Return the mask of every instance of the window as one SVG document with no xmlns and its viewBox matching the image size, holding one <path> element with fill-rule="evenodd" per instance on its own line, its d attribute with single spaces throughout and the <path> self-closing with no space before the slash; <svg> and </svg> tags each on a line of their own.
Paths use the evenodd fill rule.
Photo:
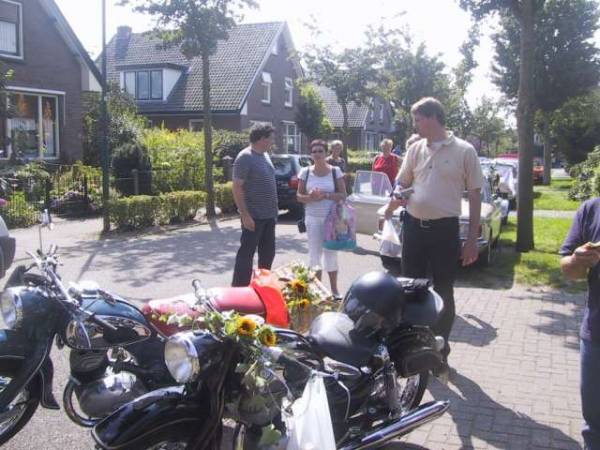
<svg viewBox="0 0 600 450">
<path fill-rule="evenodd" d="M 270 73 L 266 72 L 263 72 L 262 75 L 262 97 L 261 102 L 266 104 L 270 104 L 271 102 L 271 91 L 272 79 Z"/>
<path fill-rule="evenodd" d="M 151 71 L 124 72 L 124 85 L 123 87 L 126 92 L 132 95 L 138 100 L 162 100 L 163 96 L 163 84 L 162 79 L 163 77 L 162 70 L 155 70 Z"/>
<path fill-rule="evenodd" d="M 300 138 L 296 124 L 292 122 L 283 122 L 283 146 L 285 150 L 289 153 L 298 153 L 300 146 Z"/>
<path fill-rule="evenodd" d="M 370 107 L 369 109 L 368 118 L 369 122 L 373 122 L 374 120 L 374 112 L 373 107 Z"/>
<path fill-rule="evenodd" d="M 203 120 L 199 119 L 190 119 L 189 122 L 189 130 L 194 132 L 198 132 L 203 131 Z"/>
<path fill-rule="evenodd" d="M 290 78 L 285 78 L 285 106 L 288 107 L 292 107 L 293 105 L 293 80 Z"/>
<path fill-rule="evenodd" d="M 9 151 L 2 152 L 2 157 L 9 157 L 11 152 L 23 157 L 35 159 L 41 158 L 52 159 L 58 158 L 59 150 L 58 97 L 42 94 L 16 93 L 9 93 L 9 101 L 13 114 L 7 121 L 7 134 L 10 139 Z"/>
<path fill-rule="evenodd" d="M 23 59 L 22 44 L 22 4 L 8 0 L 0 0 L 0 56 Z"/>
<path fill-rule="evenodd" d="M 380 104 L 379 107 L 379 120 L 382 124 L 384 120 L 384 108 L 383 104 Z"/>
<path fill-rule="evenodd" d="M 370 132 L 366 132 L 366 146 L 367 150 L 377 150 L 377 145 L 376 141 L 377 137 L 377 133 Z"/>
</svg>

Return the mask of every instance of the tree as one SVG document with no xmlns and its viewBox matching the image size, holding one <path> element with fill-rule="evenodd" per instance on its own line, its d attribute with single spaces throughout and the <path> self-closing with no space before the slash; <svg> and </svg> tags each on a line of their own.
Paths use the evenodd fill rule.
<svg viewBox="0 0 600 450">
<path fill-rule="evenodd" d="M 425 96 L 434 96 L 448 106 L 451 90 L 451 78 L 445 73 L 446 65 L 436 56 L 430 56 L 424 43 L 414 44 L 410 32 L 406 29 L 387 29 L 383 27 L 375 29 L 371 28 L 367 33 L 367 39 L 370 44 L 367 51 L 377 62 L 377 93 L 391 102 L 395 109 L 395 122 L 397 133 L 396 139 L 403 143 L 411 133 L 412 127 L 410 111 L 413 104 Z"/>
<path fill-rule="evenodd" d="M 470 12 L 477 19 L 496 13 L 502 16 L 513 16 L 519 24 L 519 76 L 517 108 L 517 122 L 519 149 L 519 177 L 517 238 L 516 247 L 517 251 L 526 252 L 534 248 L 533 227 L 533 173 L 534 117 L 534 72 L 535 40 L 534 28 L 536 15 L 543 6 L 546 0 L 459 0 L 461 7 Z"/>
<path fill-rule="evenodd" d="M 205 176 L 207 193 L 206 210 L 207 219 L 215 216 L 215 198 L 213 178 L 212 121 L 210 94 L 210 56 L 216 52 L 219 40 L 228 40 L 228 31 L 234 27 L 239 16 L 237 12 L 247 7 L 255 7 L 257 3 L 253 0 L 121 0 L 120 4 L 136 3 L 135 11 L 151 14 L 156 20 L 155 31 L 162 40 L 165 46 L 179 46 L 181 52 L 188 60 L 201 56 L 202 66 L 203 124 L 205 149 Z"/>
<path fill-rule="evenodd" d="M 337 52 L 326 46 L 320 47 L 313 45 L 304 56 L 309 70 L 309 77 L 315 83 L 332 89 L 335 93 L 342 110 L 343 119 L 342 132 L 344 144 L 343 157 L 347 160 L 347 146 L 349 135 L 348 106 L 353 102 L 360 105 L 366 102 L 373 92 L 370 87 L 375 78 L 374 64 L 375 60 L 371 54 L 362 48 L 347 49 Z"/>
<path fill-rule="evenodd" d="M 539 120 L 544 142 L 544 184 L 550 184 L 552 142 L 550 125 L 552 112 L 556 110 L 569 98 L 581 95 L 592 87 L 597 86 L 600 79 L 600 66 L 599 49 L 593 45 L 594 34 L 598 28 L 599 8 L 596 0 L 547 0 L 536 15 L 534 32 L 536 45 L 534 71 L 535 75 L 534 88 L 534 104 L 539 113 Z M 513 16 L 504 16 L 501 21 L 501 30 L 493 36 L 497 50 L 494 67 L 494 82 L 510 100 L 518 97 L 518 77 L 520 32 L 519 24 Z"/>
<path fill-rule="evenodd" d="M 318 137 L 327 137 L 331 132 L 331 125 L 326 115 L 324 103 L 315 86 L 309 83 L 304 83 L 300 86 L 299 99 L 295 119 L 297 125 L 301 132 L 305 134 L 309 142 Z"/>
<path fill-rule="evenodd" d="M 487 97 L 483 97 L 479 105 L 475 107 L 472 113 L 472 122 L 471 135 L 476 136 L 481 144 L 481 150 L 482 154 L 484 143 L 486 148 L 486 156 L 491 156 L 490 147 L 492 143 L 496 144 L 502 136 L 505 129 L 505 125 L 503 120 L 499 115 L 500 106 Z"/>
</svg>

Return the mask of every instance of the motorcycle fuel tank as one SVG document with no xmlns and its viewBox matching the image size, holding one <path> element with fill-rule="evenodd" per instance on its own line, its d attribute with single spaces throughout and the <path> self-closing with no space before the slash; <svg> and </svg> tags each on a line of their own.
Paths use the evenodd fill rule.
<svg viewBox="0 0 600 450">
<path fill-rule="evenodd" d="M 89 349 L 106 349 L 116 346 L 125 346 L 148 339 L 152 334 L 151 328 L 143 314 L 134 306 L 126 302 L 117 299 L 110 302 L 101 297 L 88 298 L 82 300 L 82 308 L 89 312 L 93 313 L 99 318 L 114 326 L 117 330 L 109 330 L 88 322 L 84 324 L 75 320 L 70 321 L 66 328 L 64 340 L 69 347 L 82 350 Z"/>
</svg>

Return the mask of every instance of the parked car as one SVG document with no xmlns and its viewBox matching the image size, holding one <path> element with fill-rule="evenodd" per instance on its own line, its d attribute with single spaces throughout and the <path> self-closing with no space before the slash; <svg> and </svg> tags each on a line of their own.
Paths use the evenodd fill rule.
<svg viewBox="0 0 600 450">
<path fill-rule="evenodd" d="M 478 262 L 482 265 L 486 266 L 491 263 L 493 254 L 493 248 L 497 245 L 501 229 L 501 199 L 494 195 L 492 181 L 491 177 L 485 177 L 485 181 L 483 186 L 479 237 L 477 243 L 479 251 L 479 257 Z M 465 191 L 461 204 L 461 215 L 459 219 L 459 230 L 461 243 L 465 241 L 468 233 L 469 225 L 469 203 L 467 197 L 467 192 Z M 381 254 L 382 263 L 388 270 L 397 271 L 401 264 L 400 257 Z M 378 225 L 378 232 L 373 236 L 380 241 L 384 222 L 385 204 L 377 211 Z M 394 212 L 392 220 L 395 228 L 401 237 L 402 226 L 400 220 L 400 213 L 403 208 L 399 208 Z"/>
<path fill-rule="evenodd" d="M 534 158 L 533 163 L 533 183 L 535 184 L 539 184 L 543 183 L 544 172 L 544 168 L 543 161 L 541 158 Z"/>
<path fill-rule="evenodd" d="M 303 205 L 297 201 L 296 195 L 299 181 L 298 176 L 301 169 L 312 164 L 312 160 L 308 155 L 285 154 L 274 154 L 270 156 L 275 169 L 275 174 L 279 209 L 286 210 L 295 215 L 301 215 L 303 210 Z"/>
<path fill-rule="evenodd" d="M 372 235 L 378 231 L 378 224 L 377 211 L 388 202 L 392 191 L 392 187 L 387 175 L 381 172 L 367 171 L 362 171 L 358 170 L 355 176 L 353 192 L 348 198 L 348 202 L 354 207 L 356 216 L 356 231 L 360 233 Z"/>
<path fill-rule="evenodd" d="M 0 278 L 4 277 L 5 274 L 12 264 L 14 259 L 15 253 L 15 239 L 10 236 L 8 229 L 2 217 L 0 217 Z"/>
<path fill-rule="evenodd" d="M 516 209 L 516 205 L 518 196 L 518 169 L 519 167 L 517 159 L 503 158 L 497 158 L 493 161 L 500 174 L 499 192 L 500 196 L 509 200 L 510 209 Z"/>
</svg>

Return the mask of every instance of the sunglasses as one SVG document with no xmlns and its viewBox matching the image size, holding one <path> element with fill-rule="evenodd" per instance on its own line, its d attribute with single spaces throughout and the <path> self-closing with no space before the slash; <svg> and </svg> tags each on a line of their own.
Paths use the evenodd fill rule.
<svg viewBox="0 0 600 450">
<path fill-rule="evenodd" d="M 312 148 L 311 153 L 323 153 L 326 152 L 322 149 L 313 149 Z"/>
</svg>

